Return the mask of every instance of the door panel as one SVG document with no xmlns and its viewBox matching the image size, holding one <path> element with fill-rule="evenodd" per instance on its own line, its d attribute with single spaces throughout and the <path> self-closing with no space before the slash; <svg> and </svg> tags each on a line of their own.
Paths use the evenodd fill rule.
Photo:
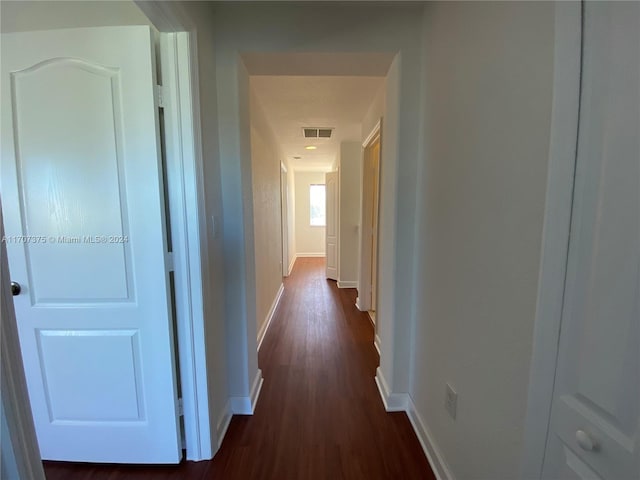
<svg viewBox="0 0 640 480">
<path fill-rule="evenodd" d="M 141 367 L 138 331 L 132 330 L 64 330 L 37 330 L 38 355 L 42 364 L 44 391 L 49 412 L 49 418 L 52 423 L 69 422 L 100 422 L 144 420 L 144 398 L 141 389 Z M 104 358 L 109 358 L 109 363 L 105 363 Z M 112 385 L 119 385 L 116 390 Z"/>
<path fill-rule="evenodd" d="M 583 67 L 577 163 L 564 305 L 550 430 L 543 478 L 562 478 L 568 468 L 582 472 L 580 478 L 631 479 L 640 475 L 640 329 L 640 135 L 640 3 L 585 2 L 584 6 Z"/>
<path fill-rule="evenodd" d="M 109 235 L 121 237 L 129 234 L 126 215 L 122 208 L 126 206 L 125 190 L 121 191 L 119 179 L 122 175 L 122 124 L 119 85 L 121 78 L 119 70 L 101 67 L 82 60 L 58 58 L 42 62 L 28 69 L 10 74 L 12 109 L 15 114 L 14 142 L 17 153 L 17 170 L 20 205 L 25 235 L 35 235 L 47 232 L 47 242 L 24 244 L 32 304 L 77 302 L 135 300 L 130 293 L 131 279 L 129 243 L 89 243 L 84 235 L 96 236 Z M 93 281 L 95 268 L 107 273 L 99 282 Z M 59 273 L 66 270 L 67 282 L 59 282 Z"/>
<path fill-rule="evenodd" d="M 289 248 L 288 239 L 289 235 L 288 212 L 288 195 L 287 172 L 281 170 L 281 224 L 282 246 L 282 276 L 285 277 L 289 275 Z"/>
<path fill-rule="evenodd" d="M 22 292 L 14 300 L 29 393 L 41 452 L 44 459 L 92 462 L 139 463 L 176 463 L 181 459 L 172 332 L 170 326 L 166 243 L 158 131 L 158 115 L 154 92 L 155 70 L 152 36 L 149 27 L 107 27 L 99 28 L 45 31 L 2 35 L 2 127 L 1 188 L 8 255 L 13 280 L 21 284 Z"/>
</svg>

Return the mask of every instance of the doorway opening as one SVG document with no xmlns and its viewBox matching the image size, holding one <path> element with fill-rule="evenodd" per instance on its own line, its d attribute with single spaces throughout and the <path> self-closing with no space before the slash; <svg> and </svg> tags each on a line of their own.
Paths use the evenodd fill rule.
<svg viewBox="0 0 640 480">
<path fill-rule="evenodd" d="M 378 262 L 380 187 L 381 148 L 381 121 L 380 119 L 363 143 L 362 198 L 362 227 L 360 265 L 361 265 L 358 304 L 360 310 L 367 311 L 372 322 L 375 326 L 378 295 Z"/>
<path fill-rule="evenodd" d="M 328 61 L 326 75 L 307 67 L 313 64 L 315 54 L 293 55 L 290 66 L 287 54 L 278 54 L 279 64 L 286 65 L 286 75 L 279 75 L 271 69 L 263 74 L 258 53 L 242 55 L 247 72 L 251 157 L 251 187 L 253 198 L 253 231 L 257 345 L 261 345 L 284 289 L 282 277 L 290 272 L 297 258 L 325 257 L 325 278 L 336 281 L 338 288 L 353 288 L 359 301 L 356 305 L 361 310 L 365 300 L 370 317 L 375 318 L 378 295 L 378 237 L 382 144 L 381 120 L 387 108 L 387 76 L 393 57 L 381 58 L 377 69 L 368 75 L 345 72 L 343 58 L 337 72 L 333 73 Z M 313 201 L 320 187 L 323 192 L 323 216 Z M 346 54 L 335 54 L 339 59 Z"/>
</svg>

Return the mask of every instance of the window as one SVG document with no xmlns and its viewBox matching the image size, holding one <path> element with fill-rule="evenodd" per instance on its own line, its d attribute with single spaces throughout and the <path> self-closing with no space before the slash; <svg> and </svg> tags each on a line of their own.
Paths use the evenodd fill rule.
<svg viewBox="0 0 640 480">
<path fill-rule="evenodd" d="M 325 226 L 326 224 L 325 200 L 326 196 L 324 184 L 312 184 L 310 187 L 310 226 Z"/>
</svg>

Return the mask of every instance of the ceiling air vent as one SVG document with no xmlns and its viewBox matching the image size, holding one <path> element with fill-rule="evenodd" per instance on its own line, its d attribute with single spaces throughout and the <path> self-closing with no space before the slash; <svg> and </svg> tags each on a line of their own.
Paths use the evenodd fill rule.
<svg viewBox="0 0 640 480">
<path fill-rule="evenodd" d="M 315 128 L 303 128 L 303 134 L 304 138 L 330 138 L 332 134 L 333 129 L 328 127 L 319 128 L 313 127 Z"/>
</svg>

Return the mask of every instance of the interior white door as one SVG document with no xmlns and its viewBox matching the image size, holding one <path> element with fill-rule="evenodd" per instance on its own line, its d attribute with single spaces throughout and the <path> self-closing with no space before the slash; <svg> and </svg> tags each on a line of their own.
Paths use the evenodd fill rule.
<svg viewBox="0 0 640 480">
<path fill-rule="evenodd" d="M 285 277 L 289 275 L 289 251 L 288 238 L 289 234 L 288 215 L 288 194 L 287 173 L 285 170 L 281 170 L 281 225 L 282 247 L 282 276 Z"/>
<path fill-rule="evenodd" d="M 369 310 L 373 312 L 377 311 L 377 300 L 378 286 L 377 282 L 378 274 L 378 240 L 379 234 L 378 230 L 379 220 L 379 196 L 380 174 L 380 138 L 378 137 L 370 148 L 369 157 L 370 163 L 372 184 L 371 217 L 371 278 L 370 282 L 371 286 L 371 301 Z"/>
<path fill-rule="evenodd" d="M 155 69 L 152 36 L 150 28 L 137 26 L 45 31 L 2 35 L 1 82 L 2 119 L 1 182 L 7 248 L 12 279 L 22 287 L 14 301 L 29 392 L 41 453 L 44 459 L 95 462 L 148 463 L 178 463 L 181 457 L 169 297 L 158 129 L 158 112 L 154 93 Z"/>
<path fill-rule="evenodd" d="M 339 205 L 338 200 L 338 172 L 326 173 L 325 181 L 326 195 L 326 277 L 334 280 L 338 280 L 338 209 Z"/>
<path fill-rule="evenodd" d="M 608 2 L 584 2 L 584 16 L 582 82 L 577 163 L 564 304 L 551 418 L 543 475 L 544 479 L 600 478 L 605 479 L 640 479 L 640 129 L 640 3 Z"/>
</svg>

